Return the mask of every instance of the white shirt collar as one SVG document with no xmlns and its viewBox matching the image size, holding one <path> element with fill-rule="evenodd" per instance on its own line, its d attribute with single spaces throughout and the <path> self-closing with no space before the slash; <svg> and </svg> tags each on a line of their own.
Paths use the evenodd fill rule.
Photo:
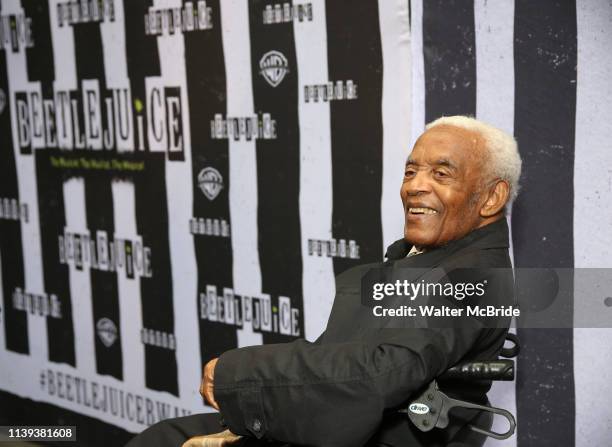
<svg viewBox="0 0 612 447">
<path fill-rule="evenodd" d="M 407 257 L 411 257 L 412 256 L 421 254 L 425 252 L 425 249 L 419 249 L 415 246 L 412 246 L 412 247 L 408 254 L 407 253 Z"/>
</svg>

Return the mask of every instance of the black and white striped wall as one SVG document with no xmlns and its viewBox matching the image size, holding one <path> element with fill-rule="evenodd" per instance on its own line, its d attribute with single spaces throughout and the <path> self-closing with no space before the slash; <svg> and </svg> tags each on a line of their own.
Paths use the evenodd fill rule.
<svg viewBox="0 0 612 447">
<path fill-rule="evenodd" d="M 233 347 L 317 337 L 325 326 L 334 293 L 334 276 L 353 265 L 380 260 L 386 246 L 402 235 L 403 220 L 399 194 L 404 159 L 426 123 L 442 115 L 470 114 L 516 136 L 524 162 L 522 192 L 510 215 L 514 263 L 521 267 L 612 267 L 612 125 L 610 121 L 612 94 L 612 3 L 608 0 L 309 0 L 192 0 L 0 0 L 0 322 L 0 400 L 29 413 L 83 415 L 83 424 L 106 424 L 125 436 L 163 418 L 206 410 L 197 392 L 203 362 Z M 516 383 L 495 384 L 489 400 L 517 414 L 519 432 L 503 446 L 606 446 L 612 438 L 612 413 L 607 402 L 612 363 L 612 329 L 518 330 L 523 346 Z"/>
</svg>

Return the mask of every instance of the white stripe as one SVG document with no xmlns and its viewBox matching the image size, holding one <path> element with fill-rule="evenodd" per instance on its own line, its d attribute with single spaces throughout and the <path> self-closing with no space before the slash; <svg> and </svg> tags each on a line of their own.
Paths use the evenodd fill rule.
<svg viewBox="0 0 612 447">
<path fill-rule="evenodd" d="M 574 180 L 574 252 L 576 268 L 612 267 L 612 212 L 610 206 L 612 202 L 612 188 L 610 183 L 612 160 L 612 123 L 609 118 L 611 114 L 612 85 L 609 80 L 609 75 L 612 70 L 612 58 L 609 51 L 612 46 L 612 4 L 606 0 L 577 0 L 578 62 Z M 612 375 L 611 371 L 612 359 L 612 329 L 588 329 L 576 328 L 574 332 L 574 370 L 576 397 L 576 446 L 609 445 L 612 434 L 612 411 L 608 398 Z M 589 298 L 597 301 L 602 311 L 610 315 L 612 310 L 603 304 L 604 297 L 610 296 L 609 289 L 603 289 L 604 293 Z M 578 301 L 580 285 L 577 280 L 575 296 L 575 313 L 581 312 L 579 306 L 586 304 Z"/>
<path fill-rule="evenodd" d="M 106 85 L 108 89 L 129 87 L 128 70 L 126 56 L 126 44 L 124 16 L 124 0 L 114 0 L 115 21 L 103 20 L 100 24 L 100 30 L 102 45 L 102 49 L 104 61 Z"/>
<path fill-rule="evenodd" d="M 411 41 L 410 39 L 411 49 L 412 81 L 411 110 L 411 136 L 409 148 L 411 150 L 420 134 L 424 131 L 425 119 L 425 85 L 424 64 L 423 41 L 423 0 L 410 0 L 411 14 Z"/>
<path fill-rule="evenodd" d="M 409 123 L 411 122 L 411 95 L 412 91 L 411 42 L 409 19 L 408 2 L 401 0 L 378 0 L 383 66 L 382 112 L 383 132 L 383 176 L 381 208 L 383 243 L 383 254 L 390 244 L 403 236 L 404 224 L 404 215 L 399 192 L 403 177 L 405 161 L 411 150 L 410 142 L 411 138 Z"/>
<path fill-rule="evenodd" d="M 201 377 L 200 353 L 198 319 L 195 304 L 197 297 L 197 271 L 193 239 L 189 231 L 189 221 L 193 213 L 193 205 L 190 124 L 184 50 L 184 39 L 182 33 L 166 34 L 157 38 L 160 63 L 161 82 L 167 86 L 179 86 L 181 90 L 182 117 L 185 161 L 166 162 L 166 187 L 167 197 L 159 199 L 166 200 L 168 208 L 170 254 L 172 269 L 173 299 L 175 324 L 174 328 L 177 342 L 176 350 L 178 373 L 179 395 L 183 402 L 187 401 L 186 406 L 197 411 L 202 411 L 201 399 L 197 391 Z M 157 1 L 154 7 L 180 7 L 182 2 L 178 0 Z"/>
<path fill-rule="evenodd" d="M 476 53 L 476 74 L 477 99 L 476 106 L 477 118 L 512 134 L 514 127 L 514 66 L 513 51 L 514 3 L 501 0 L 477 0 L 474 4 Z M 516 416 L 516 382 L 494 382 L 488 397 L 493 406 L 504 408 Z M 492 430 L 502 432 L 507 430 L 507 422 L 502 418 L 495 417 Z M 504 441 L 504 445 L 513 446 L 517 444 L 516 435 Z M 493 446 L 499 441 L 488 438 L 485 445 Z"/>
<path fill-rule="evenodd" d="M 95 323 L 93 319 L 91 292 L 90 269 L 77 270 L 74 262 L 69 262 L 69 287 L 71 298 L 74 329 L 74 338 L 76 363 L 79 373 L 91 377 L 96 374 L 94 351 L 95 342 L 94 337 Z M 83 178 L 73 178 L 63 183 L 63 198 L 65 205 L 66 233 L 89 234 L 86 213 L 85 182 Z"/>
<path fill-rule="evenodd" d="M 325 256 L 309 255 L 308 239 L 325 240 L 332 239 L 332 211 L 333 207 L 331 147 L 330 111 L 329 102 L 321 100 L 305 102 L 304 86 L 325 84 L 329 81 L 334 82 L 338 80 L 328 78 L 327 32 L 326 27 L 325 4 L 324 0 L 316 0 L 312 2 L 313 21 L 294 21 L 297 69 L 299 76 L 299 103 L 298 108 L 300 135 L 300 191 L 299 204 L 302 235 L 303 274 L 302 279 L 304 310 L 305 338 L 313 342 L 325 329 L 335 293 L 333 258 Z"/>
<path fill-rule="evenodd" d="M 74 337 L 76 366 L 80 374 L 92 377 L 96 375 L 94 340 L 95 323 L 93 321 L 91 294 L 91 278 L 89 269 L 85 268 L 81 271 L 76 270 L 73 263 L 69 263 L 69 283 L 74 329 Z M 51 35 L 55 70 L 54 91 L 56 102 L 58 97 L 57 92 L 75 90 L 79 87 L 77 83 L 76 64 L 73 30 L 71 26 L 58 27 L 57 6 L 58 0 L 53 0 L 49 6 Z M 89 234 L 85 210 L 85 186 L 83 178 L 69 180 L 64 183 L 63 190 L 64 209 L 66 222 L 66 231 L 82 234 Z M 58 140 L 59 146 L 65 149 L 72 149 L 74 143 L 71 138 L 72 132 L 72 122 L 69 105 L 66 109 L 67 115 L 63 121 L 56 112 L 56 120 L 66 126 L 67 139 L 62 138 L 64 127 L 58 128 Z"/>
<path fill-rule="evenodd" d="M 514 60 L 513 56 L 514 48 L 513 44 L 514 34 L 514 3 L 503 0 L 476 0 L 474 7 L 475 23 L 477 90 L 477 101 L 476 106 L 477 118 L 512 134 L 514 129 Z"/>
<path fill-rule="evenodd" d="M 255 142 L 229 139 L 229 161 L 230 191 L 229 195 L 233 257 L 233 280 L 235 293 L 244 296 L 261 296 L 261 272 L 259 262 L 257 208 L 258 201 L 257 190 L 257 171 Z M 221 9 L 222 36 L 226 67 L 227 101 L 227 116 L 243 117 L 253 115 L 254 111 L 251 72 L 248 3 L 243 0 L 226 0 L 220 5 Z M 239 347 L 262 343 L 262 336 L 252 331 L 252 322 L 244 322 L 244 328 L 237 331 Z M 203 122 L 202 126 L 209 126 L 208 122 Z"/>
<path fill-rule="evenodd" d="M 94 347 L 94 337 L 95 325 L 93 321 L 91 293 L 91 279 L 89 269 L 85 268 L 81 271 L 76 270 L 73 263 L 69 263 L 69 286 L 73 316 L 76 365 L 80 374 L 84 374 L 90 377 L 94 377 L 96 373 Z M 74 34 L 71 26 L 58 27 L 57 6 L 58 0 L 54 0 L 49 4 L 50 20 L 50 28 L 54 58 L 55 77 L 54 90 L 57 99 L 57 91 L 77 90 L 76 62 L 74 44 Z M 83 178 L 69 180 L 64 183 L 63 190 L 64 209 L 66 222 L 66 231 L 82 234 L 89 234 L 85 210 L 85 186 Z M 63 132 L 58 129 L 58 142 L 62 148 L 73 148 L 72 134 L 70 108 L 66 107 L 67 115 L 65 121 L 68 138 L 64 140 L 61 136 Z M 57 121 L 60 121 L 59 115 Z"/>
<path fill-rule="evenodd" d="M 119 321 L 114 322 L 120 327 L 123 369 L 123 380 L 129 386 L 142 391 L 145 387 L 144 356 L 144 348 L 141 342 L 140 331 L 142 327 L 142 319 L 140 279 L 136 273 L 133 279 L 127 279 L 125 270 L 117 269 L 117 287 L 119 314 Z M 106 21 L 100 22 L 100 31 L 104 64 L 104 75 L 107 89 L 129 88 L 129 80 L 127 74 L 127 62 L 125 54 L 125 28 L 123 14 L 123 0 L 117 0 L 115 4 L 115 22 Z M 141 240 L 137 233 L 135 210 L 135 195 L 133 183 L 124 181 L 113 181 L 109 178 L 113 202 L 114 228 L 115 234 L 107 237 L 114 240 L 123 239 L 132 241 Z M 116 139 L 113 147 L 120 147 L 120 143 Z M 101 102 L 105 96 L 107 92 L 101 92 Z M 96 206 L 90 202 L 87 206 Z M 96 227 L 91 230 L 96 231 Z"/>
</svg>

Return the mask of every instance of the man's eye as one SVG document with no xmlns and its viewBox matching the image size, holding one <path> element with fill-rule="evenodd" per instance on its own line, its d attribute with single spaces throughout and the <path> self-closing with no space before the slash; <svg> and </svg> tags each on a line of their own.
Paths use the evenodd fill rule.
<svg viewBox="0 0 612 447">
<path fill-rule="evenodd" d="M 407 177 L 411 177 L 415 175 L 415 171 L 410 169 L 411 170 L 406 170 L 405 172 L 405 176 Z"/>
<path fill-rule="evenodd" d="M 435 172 L 434 170 L 434 175 L 439 178 L 443 178 L 448 177 L 448 174 L 445 172 L 440 170 L 436 170 Z"/>
</svg>

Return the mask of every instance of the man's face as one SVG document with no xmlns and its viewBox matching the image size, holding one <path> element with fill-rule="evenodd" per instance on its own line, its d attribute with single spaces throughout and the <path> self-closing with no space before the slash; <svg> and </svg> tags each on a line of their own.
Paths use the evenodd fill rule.
<svg viewBox="0 0 612 447">
<path fill-rule="evenodd" d="M 485 153 L 481 136 L 477 133 L 457 127 L 446 125 L 439 125 L 425 132 L 417 141 L 407 162 L 403 182 L 400 193 L 405 210 L 405 240 L 419 247 L 437 246 L 462 237 L 483 223 L 479 211 L 482 205 L 479 191 L 484 164 Z"/>
</svg>

